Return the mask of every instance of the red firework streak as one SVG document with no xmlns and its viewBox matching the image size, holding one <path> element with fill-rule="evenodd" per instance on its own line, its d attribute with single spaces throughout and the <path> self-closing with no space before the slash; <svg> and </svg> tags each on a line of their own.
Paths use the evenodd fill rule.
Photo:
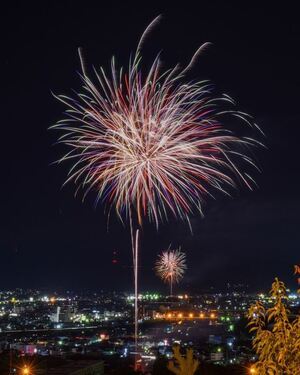
<svg viewBox="0 0 300 375">
<path fill-rule="evenodd" d="M 117 251 L 113 251 L 112 264 L 116 265 L 118 262 L 118 256 Z"/>
</svg>

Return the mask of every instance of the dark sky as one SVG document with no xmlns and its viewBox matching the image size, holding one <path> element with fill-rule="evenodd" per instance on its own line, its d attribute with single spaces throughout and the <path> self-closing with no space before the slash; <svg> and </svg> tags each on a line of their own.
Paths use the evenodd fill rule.
<svg viewBox="0 0 300 375">
<path fill-rule="evenodd" d="M 80 87 L 77 47 L 82 46 L 89 64 L 108 66 L 112 54 L 125 65 L 143 30 L 156 15 L 163 13 L 163 20 L 148 38 L 144 48 L 146 62 L 162 49 L 164 62 L 168 67 L 177 62 L 186 63 L 201 43 L 209 41 L 214 44 L 199 60 L 193 74 L 200 79 L 210 78 L 219 89 L 238 99 L 240 108 L 252 114 L 267 135 L 265 142 L 269 150 L 258 154 L 263 173 L 256 176 L 259 188 L 252 193 L 243 188 L 231 198 L 223 197 L 208 201 L 204 209 L 205 217 L 192 217 L 194 233 L 193 237 L 185 224 L 172 221 L 162 226 L 158 234 L 152 226 L 145 226 L 142 239 L 142 289 L 164 288 L 154 275 L 152 268 L 157 253 L 167 245 L 180 246 L 187 252 L 189 270 L 179 290 L 189 288 L 199 291 L 213 284 L 220 287 L 228 281 L 249 283 L 252 288 L 259 289 L 269 285 L 275 276 L 281 277 L 293 286 L 292 266 L 299 261 L 299 192 L 300 80 L 299 76 L 300 54 L 299 12 L 292 6 L 255 6 L 253 2 L 207 1 L 181 2 L 179 6 L 155 6 L 150 0 L 138 6 L 130 2 L 102 1 L 11 2 L 1 6 L 1 57 L 1 148 L 3 155 L 1 191 L 2 203 L 0 289 L 15 287 L 56 288 L 131 289 L 131 254 L 127 229 L 114 219 L 107 232 L 107 220 L 102 207 L 94 208 L 92 195 L 84 204 L 74 197 L 74 189 L 71 185 L 61 190 L 68 166 L 49 166 L 61 153 L 61 148 L 52 146 L 56 135 L 46 129 L 61 118 L 62 106 L 52 97 L 51 92 L 69 94 Z M 112 250 L 118 250 L 118 265 L 112 265 Z"/>
</svg>

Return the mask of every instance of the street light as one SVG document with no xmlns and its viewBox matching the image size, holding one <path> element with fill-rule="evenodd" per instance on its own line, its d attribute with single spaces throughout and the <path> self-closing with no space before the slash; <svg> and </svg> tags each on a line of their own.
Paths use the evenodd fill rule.
<svg viewBox="0 0 300 375">
<path fill-rule="evenodd" d="M 30 373 L 30 368 L 29 370 L 28 366 L 25 365 L 22 370 L 22 374 L 25 375 L 29 375 Z"/>
<path fill-rule="evenodd" d="M 256 374 L 257 373 L 256 369 L 252 366 L 249 371 L 251 375 L 252 374 Z"/>
</svg>

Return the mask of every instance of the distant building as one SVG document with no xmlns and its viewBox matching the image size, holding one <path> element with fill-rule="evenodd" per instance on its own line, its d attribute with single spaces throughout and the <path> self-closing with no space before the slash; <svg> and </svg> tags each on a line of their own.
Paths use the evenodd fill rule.
<svg viewBox="0 0 300 375">
<path fill-rule="evenodd" d="M 61 308 L 62 307 L 58 306 L 57 305 L 56 312 L 51 314 L 50 315 L 49 317 L 51 322 L 55 323 L 59 323 L 60 321 L 60 312 Z"/>
<path fill-rule="evenodd" d="M 54 323 L 58 323 L 62 322 L 63 323 L 67 323 L 71 321 L 73 316 L 74 316 L 74 312 L 72 310 L 69 306 L 65 306 L 63 307 L 57 306 L 56 311 L 53 313 L 49 315 L 50 321 Z"/>
<path fill-rule="evenodd" d="M 221 344 L 222 342 L 222 337 L 218 335 L 216 335 L 210 334 L 208 339 L 208 343 L 211 344 Z"/>
<path fill-rule="evenodd" d="M 218 362 L 223 360 L 224 358 L 224 356 L 223 352 L 213 352 L 211 353 L 210 354 L 210 360 L 214 362 Z"/>
<path fill-rule="evenodd" d="M 20 352 L 24 355 L 28 355 L 31 356 L 36 354 L 37 353 L 37 349 L 36 345 L 28 344 L 19 343 L 15 344 L 11 344 L 11 349 L 12 349 L 16 350 Z"/>
</svg>

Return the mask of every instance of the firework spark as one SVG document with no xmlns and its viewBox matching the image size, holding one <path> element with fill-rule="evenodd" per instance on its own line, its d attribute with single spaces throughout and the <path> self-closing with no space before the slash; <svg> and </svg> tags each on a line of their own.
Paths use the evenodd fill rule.
<svg viewBox="0 0 300 375">
<path fill-rule="evenodd" d="M 239 167 L 242 161 L 254 166 L 254 162 L 247 154 L 249 147 L 259 143 L 253 139 L 237 136 L 226 128 L 222 121 L 225 115 L 229 114 L 251 125 L 250 117 L 244 113 L 232 110 L 223 110 L 223 104 L 234 104 L 228 96 L 213 99 L 208 82 L 183 82 L 184 77 L 177 68 L 161 72 L 159 55 L 154 61 L 147 74 L 143 75 L 140 68 L 141 59 L 139 50 L 130 62 L 127 74 L 122 68 L 118 70 L 113 57 L 109 75 L 102 68 L 95 72 L 95 83 L 88 77 L 83 66 L 83 91 L 74 97 L 58 96 L 59 100 L 67 106 L 66 118 L 53 127 L 64 132 L 59 142 L 69 146 L 69 151 L 60 161 L 68 160 L 73 162 L 66 182 L 74 181 L 84 192 L 83 197 L 91 190 L 97 191 L 97 201 L 102 200 L 115 207 L 118 215 L 128 217 L 130 209 L 137 214 L 139 225 L 146 216 L 157 225 L 171 214 L 186 220 L 195 209 L 201 211 L 204 198 L 215 189 L 224 192 L 242 182 L 250 188 L 253 184 L 252 178 Z"/>
<path fill-rule="evenodd" d="M 183 277 L 184 273 L 186 269 L 186 258 L 185 253 L 181 252 L 179 248 L 176 250 L 169 250 L 165 251 L 159 256 L 155 266 L 156 273 L 163 281 L 170 284 L 170 296 L 173 292 L 173 283 L 178 283 Z"/>
</svg>

